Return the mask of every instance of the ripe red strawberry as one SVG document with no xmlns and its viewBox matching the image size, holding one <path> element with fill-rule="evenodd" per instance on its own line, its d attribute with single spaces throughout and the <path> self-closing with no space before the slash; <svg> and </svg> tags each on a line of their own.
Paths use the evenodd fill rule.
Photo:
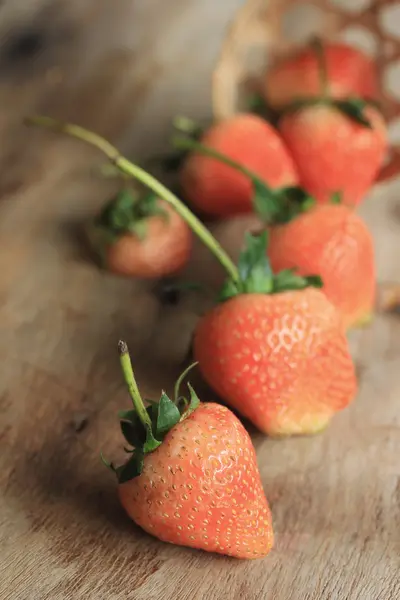
<svg viewBox="0 0 400 600">
<path fill-rule="evenodd" d="M 187 147 L 194 149 L 185 162 L 181 174 L 181 183 L 183 192 L 188 201 L 202 213 L 214 217 L 222 217 L 251 212 L 253 207 L 253 186 L 245 171 L 249 170 L 272 189 L 296 185 L 298 181 L 296 168 L 278 134 L 269 124 L 259 117 L 251 114 L 239 114 L 226 121 L 215 124 L 201 137 L 201 145 L 210 151 L 206 155 L 196 151 L 196 145 L 188 143 Z M 217 153 L 217 157 L 212 156 L 213 151 Z"/>
<path fill-rule="evenodd" d="M 344 205 L 356 206 L 363 200 L 376 178 L 382 165 L 387 145 L 387 136 L 385 123 L 380 113 L 370 105 L 360 113 L 361 109 L 354 100 L 340 106 L 327 103 L 305 106 L 287 114 L 281 119 L 279 128 L 283 138 L 295 161 L 299 172 L 301 185 L 320 203 L 328 203 L 334 193 L 341 192 Z M 369 127 L 358 121 L 366 118 L 372 127 Z M 354 118 L 349 115 L 354 108 Z"/>
<path fill-rule="evenodd" d="M 163 391 L 160 401 L 145 409 L 131 369 L 127 347 L 124 342 L 120 342 L 121 361 L 135 409 L 121 413 L 121 428 L 126 439 L 135 449 L 124 466 L 115 469 L 119 483 L 119 497 L 126 512 L 142 528 L 162 541 L 242 558 L 254 559 L 267 555 L 274 544 L 270 510 L 264 494 L 258 471 L 255 452 L 248 434 L 238 419 L 226 408 L 216 404 L 202 404 L 189 384 L 190 401 L 177 397 L 174 404 Z M 179 396 L 179 386 L 187 370 L 178 381 L 176 395 Z"/>
<path fill-rule="evenodd" d="M 346 328 L 366 321 L 373 315 L 376 287 L 374 249 L 372 237 L 366 225 L 358 215 L 346 206 L 332 204 L 316 207 L 285 224 L 272 227 L 270 231 L 270 243 L 268 249 L 268 255 L 274 272 L 295 268 L 300 275 L 320 274 L 324 283 L 323 292 L 341 314 Z"/>
<path fill-rule="evenodd" d="M 99 217 L 90 226 L 87 231 L 90 242 L 101 258 L 103 266 L 110 271 L 118 275 L 143 278 L 159 278 L 176 273 L 186 265 L 190 255 L 192 238 L 190 229 L 183 219 L 165 202 L 152 195 L 139 198 L 131 192 L 123 191 L 113 198 Z"/>
<path fill-rule="evenodd" d="M 264 93 L 268 103 L 272 108 L 279 110 L 299 99 L 317 97 L 322 94 L 318 51 L 314 43 L 282 60 L 267 73 L 265 82 Z M 331 98 L 342 99 L 355 96 L 366 99 L 376 98 L 378 90 L 378 79 L 376 65 L 372 59 L 357 49 L 342 43 L 332 42 L 324 44 L 323 51 L 325 60 L 326 76 L 329 87 Z"/>
<path fill-rule="evenodd" d="M 204 378 L 226 403 L 254 423 L 261 431 L 274 436 L 315 433 L 326 427 L 333 415 L 351 402 L 356 392 L 356 380 L 354 367 L 340 318 L 336 310 L 321 291 L 306 286 L 312 284 L 315 278 L 304 279 L 295 275 L 292 271 L 284 271 L 274 276 L 268 269 L 264 233 L 259 239 L 248 236 L 248 248 L 239 261 L 239 269 L 243 279 L 234 285 L 230 283 L 225 291 L 228 299 L 205 315 L 198 324 L 194 338 L 194 355 Z"/>
</svg>

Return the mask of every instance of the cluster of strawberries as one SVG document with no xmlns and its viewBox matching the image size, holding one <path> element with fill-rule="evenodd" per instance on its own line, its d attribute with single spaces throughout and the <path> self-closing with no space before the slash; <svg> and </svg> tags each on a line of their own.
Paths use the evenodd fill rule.
<svg viewBox="0 0 400 600">
<path fill-rule="evenodd" d="M 42 117 L 31 119 L 95 144 L 109 156 L 120 173 L 138 180 L 152 191 L 145 195 L 123 190 L 105 209 L 90 228 L 89 235 L 108 268 L 117 273 L 145 277 L 162 277 L 179 271 L 189 258 L 193 230 L 226 269 L 227 277 L 216 306 L 199 320 L 194 336 L 193 353 L 203 377 L 224 402 L 271 437 L 315 433 L 325 428 L 335 413 L 349 405 L 357 391 L 356 376 L 346 337 L 346 329 L 369 319 L 374 309 L 375 275 L 373 243 L 367 227 L 353 209 L 359 205 L 380 172 L 387 145 L 385 124 L 375 102 L 377 84 L 374 64 L 360 52 L 340 44 L 314 43 L 270 70 L 265 79 L 265 99 L 274 115 L 274 126 L 259 114 L 242 113 L 203 132 L 186 120 L 178 121 L 179 136 L 174 143 L 184 153 L 180 173 L 182 193 L 189 204 L 205 217 L 224 218 L 255 211 L 265 224 L 258 233 L 248 233 L 237 265 L 199 220 L 174 194 L 148 173 L 119 155 L 108 143 L 76 126 L 63 125 Z M 243 558 L 266 556 L 273 544 L 272 520 L 262 487 L 251 440 L 240 421 L 228 408 L 214 403 L 202 404 L 189 384 L 189 399 L 179 393 L 185 372 L 177 383 L 172 401 L 163 391 L 160 400 L 145 408 L 134 377 L 126 344 L 120 341 L 121 364 L 134 406 L 121 414 L 121 430 L 130 447 L 130 457 L 122 467 L 113 468 L 118 477 L 121 502 L 134 521 L 161 540 Z"/>
<path fill-rule="evenodd" d="M 265 79 L 265 100 L 274 112 L 275 128 L 263 117 L 250 113 L 241 113 L 204 131 L 186 119 L 176 120 L 176 126 L 182 135 L 174 139 L 175 146 L 185 152 L 180 179 L 183 196 L 198 213 L 206 218 L 225 219 L 240 214 L 256 212 L 269 230 L 268 256 L 274 272 L 295 268 L 299 275 L 319 274 L 323 281 L 325 294 L 339 310 L 347 327 L 368 321 L 373 311 L 376 291 L 373 244 L 369 231 L 354 209 L 361 203 L 379 173 L 387 147 L 386 125 L 375 103 L 378 88 L 375 63 L 359 51 L 341 44 L 330 44 L 323 47 L 316 41 L 301 52 L 273 68 Z M 168 204 L 153 194 L 138 198 L 131 192 L 123 191 L 114 198 L 92 228 L 92 237 L 98 250 L 101 236 L 104 240 L 102 257 L 108 269 L 118 274 L 142 277 L 163 277 L 179 271 L 188 261 L 191 247 L 191 231 L 184 218 L 180 218 Z"/>
</svg>

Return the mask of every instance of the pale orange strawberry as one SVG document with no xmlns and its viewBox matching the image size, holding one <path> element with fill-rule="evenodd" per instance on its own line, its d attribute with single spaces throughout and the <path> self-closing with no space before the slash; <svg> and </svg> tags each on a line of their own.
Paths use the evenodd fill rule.
<svg viewBox="0 0 400 600">
<path fill-rule="evenodd" d="M 214 217 L 223 217 L 252 212 L 254 191 L 251 179 L 241 171 L 240 167 L 248 169 L 272 190 L 295 185 L 299 182 L 295 165 L 276 130 L 260 117 L 250 114 L 239 114 L 226 121 L 214 124 L 201 138 L 201 145 L 206 149 L 218 152 L 221 157 L 235 162 L 240 168 L 224 164 L 224 160 L 197 151 L 196 144 L 192 142 L 193 150 L 184 163 L 181 175 L 181 182 L 183 193 L 190 204 L 202 213 Z"/>
<path fill-rule="evenodd" d="M 119 483 L 119 498 L 127 514 L 143 529 L 162 541 L 246 559 L 259 558 L 269 553 L 273 544 L 273 535 L 270 510 L 263 491 L 254 450 L 249 435 L 238 419 L 229 409 L 214 403 L 202 404 L 189 384 L 190 399 L 183 402 L 178 390 L 174 402 L 163 392 L 159 401 L 145 410 L 131 370 L 126 344 L 119 342 L 125 378 L 130 388 L 135 410 L 121 413 L 121 428 L 127 442 L 135 448 L 130 458 L 122 467 L 115 468 Z"/>
<path fill-rule="evenodd" d="M 272 227 L 270 231 L 270 240 L 268 253 L 273 271 L 295 268 L 300 275 L 320 274 L 324 283 L 323 292 L 341 314 L 346 328 L 366 321 L 372 316 L 374 308 L 376 284 L 374 249 L 372 236 L 363 220 L 349 208 L 342 205 L 333 204 L 316 207 L 285 224 Z"/>
<path fill-rule="evenodd" d="M 267 252 L 262 233 L 259 244 L 252 236 L 247 236 L 248 245 L 239 262 L 240 281 L 229 282 L 225 289 L 225 300 L 202 317 L 195 331 L 193 350 L 203 377 L 228 405 L 250 420 L 263 432 L 276 436 L 315 433 L 325 428 L 335 413 L 344 408 L 353 400 L 356 390 L 356 375 L 340 315 L 322 292 L 309 286 L 316 278 L 303 279 L 288 270 L 274 275 L 268 269 L 268 261 L 258 257 L 258 252 Z M 264 293 L 254 292 L 264 288 Z"/>
<path fill-rule="evenodd" d="M 190 229 L 183 219 L 163 200 L 148 195 L 138 199 L 134 194 L 128 191 L 122 191 L 105 208 L 99 217 L 87 227 L 87 234 L 92 247 L 101 258 L 102 266 L 113 273 L 123 276 L 149 279 L 165 277 L 176 273 L 184 267 L 189 259 L 192 243 L 192 235 Z"/>
<path fill-rule="evenodd" d="M 228 409 L 216 404 L 200 404 L 198 409 L 170 431 L 164 439 L 162 446 L 146 457 L 141 476 L 120 485 L 119 494 L 123 506 L 133 520 L 149 533 L 164 541 L 244 558 L 258 558 L 268 553 L 273 543 L 270 512 L 264 494 L 258 473 L 255 452 L 248 435 L 241 423 Z"/>
<path fill-rule="evenodd" d="M 268 72 L 265 81 L 264 93 L 270 106 L 279 110 L 299 99 L 317 97 L 323 94 L 318 53 L 312 44 L 297 51 L 290 56 L 283 59 Z M 336 42 L 331 42 L 321 45 L 325 66 L 325 76 L 331 98 L 342 99 L 355 96 L 366 99 L 377 97 L 378 89 L 378 79 L 376 65 L 372 59 L 357 49 L 345 44 Z"/>
<path fill-rule="evenodd" d="M 374 108 L 369 106 L 359 112 L 370 124 L 369 128 L 347 114 L 345 104 L 341 108 L 324 104 L 308 106 L 287 114 L 281 119 L 279 128 L 283 138 L 295 161 L 299 172 L 300 184 L 320 203 L 328 203 L 334 193 L 341 192 L 343 203 L 354 207 L 362 202 L 376 179 L 382 165 L 387 146 L 387 131 L 382 115 Z"/>
<path fill-rule="evenodd" d="M 255 424 L 261 431 L 274 436 L 315 433 L 325 428 L 335 413 L 344 408 L 353 400 L 356 390 L 356 381 L 354 367 L 339 317 L 334 307 L 319 290 L 308 289 L 300 291 L 290 291 L 274 295 L 246 294 L 238 296 L 217 307 L 202 318 L 196 330 L 194 341 L 194 354 L 204 378 L 226 403 Z"/>
</svg>

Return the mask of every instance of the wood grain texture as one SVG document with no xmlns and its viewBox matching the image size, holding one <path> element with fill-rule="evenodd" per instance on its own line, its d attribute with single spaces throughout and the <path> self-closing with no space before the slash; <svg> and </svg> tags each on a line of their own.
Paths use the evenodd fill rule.
<svg viewBox="0 0 400 600">
<path fill-rule="evenodd" d="M 360 392 L 354 405 L 336 417 L 327 432 L 314 438 L 272 441 L 251 430 L 264 486 L 272 507 L 277 548 L 263 561 L 243 562 L 163 544 L 139 531 L 124 515 L 117 502 L 115 481 L 99 462 L 99 450 L 116 459 L 122 452 L 116 412 L 129 403 L 119 371 L 116 343 L 122 335 L 130 345 L 144 396 L 157 395 L 161 387 L 170 387 L 186 354 L 197 315 L 210 300 L 192 294 L 176 307 L 162 307 L 148 284 L 115 278 L 96 269 L 87 258 L 79 238 L 80 223 L 97 209 L 115 188 L 112 182 L 99 182 L 89 173 L 98 156 L 83 145 L 38 132 L 21 131 L 28 152 L 19 163 L 15 186 L 3 193 L 0 211 L 0 599 L 9 600 L 398 600 L 400 593 L 400 319 L 379 315 L 371 327 L 352 334 L 351 343 L 360 378 Z M 143 124 L 135 128 L 139 113 L 149 125 L 153 113 L 149 147 L 162 145 L 167 119 L 187 102 L 186 112 L 203 115 L 208 109 L 196 102 L 198 87 L 180 69 L 196 68 L 197 49 L 186 64 L 164 70 L 162 89 L 170 91 L 156 101 L 161 88 L 148 84 L 149 103 L 120 117 L 111 110 L 105 128 L 133 153 L 143 144 Z M 377 189 L 361 209 L 375 235 L 379 279 L 400 281 L 400 184 L 395 182 Z M 219 278 L 214 266 L 196 246 L 189 276 L 213 284 Z M 232 248 L 246 222 L 229 224 L 217 234 Z M 96 103 L 98 86 L 87 83 L 85 97 Z M 183 27 L 177 16 L 170 23 L 170 38 Z M 194 378 L 203 399 L 212 401 L 213 395 Z M 204 61 L 199 79 L 204 84 L 212 59 Z M 197 19 L 197 44 L 208 28 Z M 177 80 L 185 97 L 185 101 L 175 98 Z M 186 24 L 195 20 L 195 10 L 186 12 Z M 100 111 L 91 123 L 104 126 Z M 132 75 L 132 95 L 139 79 Z M 225 5 L 226 19 L 234 7 Z M 119 135 L 131 123 L 129 135 Z M 83 121 L 91 121 L 89 110 Z"/>
</svg>

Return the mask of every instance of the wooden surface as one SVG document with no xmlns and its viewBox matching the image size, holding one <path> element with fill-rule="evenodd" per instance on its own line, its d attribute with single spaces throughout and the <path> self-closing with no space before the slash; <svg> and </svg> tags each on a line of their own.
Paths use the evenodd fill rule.
<svg viewBox="0 0 400 600">
<path fill-rule="evenodd" d="M 163 544 L 139 531 L 124 515 L 117 502 L 115 481 L 98 460 L 100 449 L 109 457 L 120 457 L 121 442 L 116 415 L 118 409 L 130 405 L 119 372 L 116 343 L 122 335 L 130 345 L 144 396 L 149 396 L 170 385 L 185 356 L 196 317 L 209 300 L 191 295 L 179 307 L 162 307 L 147 285 L 115 278 L 97 270 L 87 258 L 79 239 L 79 226 L 112 192 L 113 184 L 100 182 L 88 173 L 98 156 L 82 145 L 37 132 L 24 133 L 21 128 L 19 141 L 27 148 L 22 160 L 8 160 L 15 172 L 2 192 L 0 219 L 0 599 L 10 600 L 398 600 L 400 593 L 400 318 L 380 315 L 370 328 L 352 334 L 351 343 L 360 378 L 360 391 L 355 404 L 334 419 L 332 425 L 322 436 L 273 442 L 252 431 L 264 487 L 273 511 L 277 547 L 262 561 L 243 562 Z M 375 235 L 379 279 L 400 281 L 400 185 L 395 183 L 379 188 L 361 209 Z M 149 135 L 154 145 L 161 144 L 168 118 L 183 101 L 175 99 L 176 81 L 187 81 L 178 88 L 190 90 L 191 83 L 171 67 L 162 76 L 172 87 L 165 106 L 153 96 L 154 123 Z M 214 282 L 217 276 L 205 254 L 196 249 L 191 277 Z M 132 151 L 143 143 L 143 130 L 134 109 L 133 127 L 122 143 Z M 116 138 L 130 121 L 129 111 L 122 117 L 110 109 L 106 128 Z M 232 248 L 244 223 L 240 221 L 219 228 L 219 236 Z M 195 103 L 198 87 L 187 93 L 187 113 L 202 114 L 208 109 Z M 90 121 L 98 87 L 87 86 L 88 103 L 81 122 Z M 204 400 L 214 398 L 195 377 L 196 386 Z M 196 28 L 197 44 L 208 28 L 204 23 Z M 220 19 L 220 28 L 234 6 L 227 5 Z M 132 95 L 140 78 L 134 69 Z M 203 82 L 210 70 L 211 56 L 207 68 L 203 65 Z M 14 111 L 9 105 L 16 125 L 19 105 Z M 177 18 L 168 31 L 182 25 Z M 10 174 L 2 162 L 3 178 Z M 93 119 L 100 125 L 100 111 Z"/>
</svg>

